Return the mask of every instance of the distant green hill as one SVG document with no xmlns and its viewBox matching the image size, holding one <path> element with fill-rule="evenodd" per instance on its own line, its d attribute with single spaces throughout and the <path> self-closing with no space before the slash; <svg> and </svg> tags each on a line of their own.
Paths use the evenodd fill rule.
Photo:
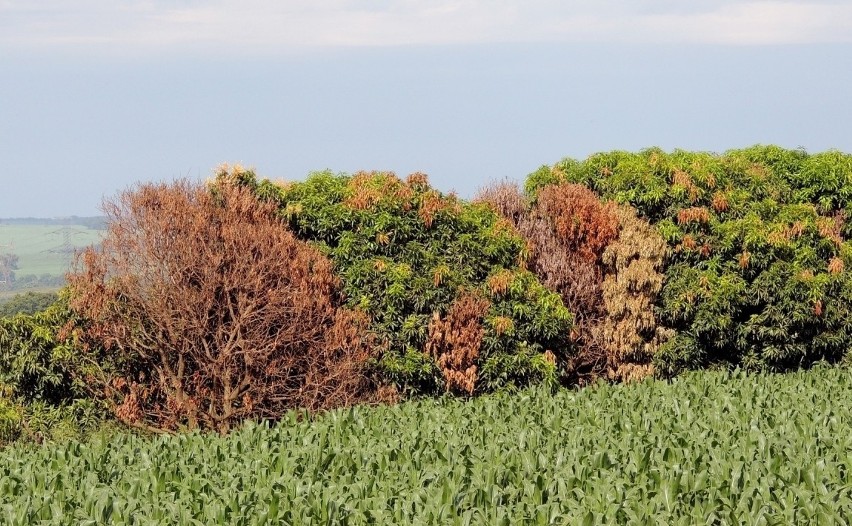
<svg viewBox="0 0 852 526">
<path fill-rule="evenodd" d="M 16 268 L 10 269 L 9 279 L 5 280 L 4 267 L 0 269 L 0 282 L 0 298 L 20 291 L 33 290 L 53 290 L 61 286 L 75 252 L 83 248 L 100 242 L 104 226 L 104 217 L 78 217 L 66 218 L 0 218 L 0 255 L 14 254 L 17 258 Z"/>
</svg>

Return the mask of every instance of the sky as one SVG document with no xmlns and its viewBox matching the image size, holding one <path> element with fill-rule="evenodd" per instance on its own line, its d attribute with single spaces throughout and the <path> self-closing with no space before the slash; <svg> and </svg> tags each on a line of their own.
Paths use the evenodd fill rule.
<svg viewBox="0 0 852 526">
<path fill-rule="evenodd" d="M 653 146 L 722 152 L 759 143 L 818 151 L 833 148 L 852 151 L 852 1 L 617 0 L 146 0 L 0 0 L 0 217 L 98 215 L 101 202 L 138 182 L 209 177 L 220 163 L 241 163 L 267 178 L 299 180 L 312 171 L 392 170 L 401 175 L 422 170 L 437 188 L 469 197 L 492 180 L 520 180 L 541 165 L 615 149 L 636 150 Z"/>
</svg>

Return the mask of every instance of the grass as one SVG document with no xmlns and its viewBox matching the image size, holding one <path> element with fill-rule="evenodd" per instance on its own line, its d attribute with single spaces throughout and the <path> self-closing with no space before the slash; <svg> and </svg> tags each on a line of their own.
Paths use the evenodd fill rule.
<svg viewBox="0 0 852 526">
<path fill-rule="evenodd" d="M 852 379 L 847 370 L 827 368 L 784 375 L 750 375 L 702 372 L 686 375 L 671 383 L 652 381 L 626 386 L 597 386 L 580 391 L 536 391 L 488 396 L 471 401 L 427 400 L 389 407 L 345 409 L 306 420 L 290 414 L 278 426 L 248 425 L 227 437 L 197 433 L 150 438 L 124 433 L 85 442 L 70 442 L 39 447 L 11 447 L 0 452 L 0 522 L 10 524 L 405 524 L 843 524 L 852 520 L 852 436 L 847 432 L 852 421 Z"/>
<path fill-rule="evenodd" d="M 79 248 L 99 242 L 102 231 L 90 229 L 81 225 L 58 226 L 54 225 L 16 225 L 0 224 L 0 245 L 4 245 L 0 250 L 13 252 L 19 256 L 19 268 L 15 271 L 17 276 L 30 275 L 44 275 L 61 276 L 68 270 L 72 255 L 62 250 L 66 240 L 74 247 Z M 5 245 L 13 244 L 11 249 Z"/>
</svg>

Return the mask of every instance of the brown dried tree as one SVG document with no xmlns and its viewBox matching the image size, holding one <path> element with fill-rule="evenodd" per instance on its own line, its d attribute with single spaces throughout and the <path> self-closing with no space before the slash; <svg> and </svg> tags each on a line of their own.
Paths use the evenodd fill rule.
<svg viewBox="0 0 852 526">
<path fill-rule="evenodd" d="M 363 315 L 339 307 L 338 283 L 329 260 L 297 238 L 275 217 L 274 204 L 262 204 L 248 192 L 221 179 L 213 188 L 184 180 L 173 184 L 143 184 L 104 204 L 109 227 L 101 248 L 84 251 L 68 278 L 72 292 L 72 307 L 87 321 L 86 337 L 105 352 L 116 366 L 99 374 L 94 386 L 111 401 L 118 417 L 129 424 L 165 431 L 197 427 L 225 432 L 246 418 L 275 419 L 291 407 L 319 410 L 361 401 L 370 386 L 364 370 L 372 348 Z"/>
<path fill-rule="evenodd" d="M 616 210 L 620 228 L 618 237 L 604 251 L 601 258 L 604 276 L 602 287 L 606 316 L 592 328 L 592 334 L 599 347 L 605 352 L 608 378 L 623 381 L 638 380 L 653 374 L 652 359 L 661 345 L 672 336 L 673 331 L 662 326 L 655 317 L 654 306 L 663 285 L 664 276 L 663 271 L 668 245 L 655 228 L 642 218 L 637 217 L 635 209 L 620 205 Z"/>
</svg>

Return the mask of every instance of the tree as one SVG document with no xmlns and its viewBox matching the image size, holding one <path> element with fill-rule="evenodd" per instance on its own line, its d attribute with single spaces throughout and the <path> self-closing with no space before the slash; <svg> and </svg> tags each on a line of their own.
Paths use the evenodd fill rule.
<svg viewBox="0 0 852 526">
<path fill-rule="evenodd" d="M 371 347 L 364 315 L 339 307 L 341 299 L 331 263 L 315 249 L 300 241 L 274 216 L 275 205 L 261 203 L 247 190 L 222 182 L 211 188 L 184 180 L 171 184 L 142 184 L 105 203 L 108 228 L 101 247 L 84 251 L 69 276 L 72 308 L 89 321 L 84 330 L 93 348 L 102 347 L 115 366 L 102 372 L 95 385 L 111 401 L 117 417 L 130 424 L 161 430 L 201 427 L 225 432 L 246 418 L 276 418 L 289 408 L 323 409 L 361 401 L 369 387 L 365 370 Z"/>
<path fill-rule="evenodd" d="M 7 288 L 11 288 L 11 284 L 14 280 L 14 270 L 18 270 L 18 265 L 19 257 L 13 253 L 4 253 L 0 255 L 0 283 L 5 284 Z"/>
<path fill-rule="evenodd" d="M 414 173 L 403 179 L 390 172 L 362 172 L 351 175 L 323 172 L 312 174 L 304 182 L 280 183 L 258 179 L 254 172 L 244 171 L 233 177 L 221 173 L 218 177 L 249 188 L 261 199 L 274 202 L 296 236 L 323 251 L 334 263 L 349 305 L 367 312 L 381 349 L 376 374 L 405 394 L 436 394 L 441 391 L 468 392 L 469 382 L 460 391 L 447 373 L 464 362 L 466 370 L 475 364 L 474 394 L 555 382 L 558 370 L 550 358 L 554 352 L 573 353 L 568 338 L 574 318 L 557 294 L 547 288 L 525 266 L 527 254 L 524 239 L 486 204 L 466 202 L 452 194 L 443 194 L 430 186 L 426 174 Z M 473 346 L 476 323 L 466 314 L 450 315 L 454 305 L 474 289 L 488 301 L 482 313 L 482 341 Z M 462 323 L 466 335 L 447 339 L 429 331 L 436 314 L 447 323 Z M 463 358 L 449 369 L 440 363 L 442 354 Z M 426 348 L 430 338 L 435 338 L 431 350 Z"/>
</svg>

